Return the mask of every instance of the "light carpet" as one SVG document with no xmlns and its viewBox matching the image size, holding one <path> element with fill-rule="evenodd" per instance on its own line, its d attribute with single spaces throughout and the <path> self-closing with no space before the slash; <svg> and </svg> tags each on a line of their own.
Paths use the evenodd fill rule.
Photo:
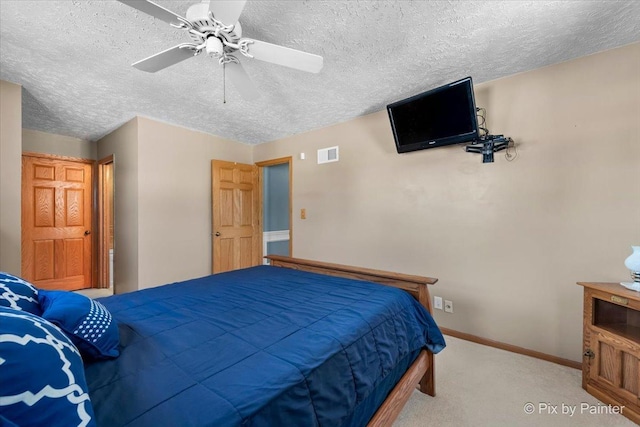
<svg viewBox="0 0 640 427">
<path fill-rule="evenodd" d="M 583 427 L 624 426 L 636 426 L 622 415 L 602 413 L 610 409 L 581 388 L 581 371 L 541 360 L 446 336 L 447 346 L 436 358 L 436 398 L 415 391 L 394 424 L 395 427 L 454 426 L 579 426 Z"/>
</svg>

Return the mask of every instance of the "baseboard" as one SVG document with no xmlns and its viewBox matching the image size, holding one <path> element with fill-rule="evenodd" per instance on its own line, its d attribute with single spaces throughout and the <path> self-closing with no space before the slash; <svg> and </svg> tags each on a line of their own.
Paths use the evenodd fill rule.
<svg viewBox="0 0 640 427">
<path fill-rule="evenodd" d="M 440 328 L 443 334 L 480 344 L 520 354 L 540 359 L 565 366 L 580 370 L 582 369 L 582 364 L 578 362 L 570 360 L 513 345 L 480 337 L 446 328 Z"/>
</svg>

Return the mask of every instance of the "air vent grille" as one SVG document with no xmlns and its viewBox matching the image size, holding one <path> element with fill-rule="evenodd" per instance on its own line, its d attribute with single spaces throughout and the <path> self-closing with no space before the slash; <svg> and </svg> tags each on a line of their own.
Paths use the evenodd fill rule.
<svg viewBox="0 0 640 427">
<path fill-rule="evenodd" d="M 317 150 L 318 156 L 318 164 L 328 163 L 335 162 L 339 161 L 339 146 L 330 147 Z"/>
</svg>

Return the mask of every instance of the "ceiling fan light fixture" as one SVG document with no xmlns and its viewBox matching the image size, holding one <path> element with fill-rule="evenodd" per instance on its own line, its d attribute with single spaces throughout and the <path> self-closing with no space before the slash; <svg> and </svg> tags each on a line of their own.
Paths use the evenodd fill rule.
<svg viewBox="0 0 640 427">
<path fill-rule="evenodd" d="M 215 57 L 219 57 L 223 55 L 223 45 L 222 41 L 218 38 L 214 36 L 209 36 L 206 41 L 206 53 Z"/>
</svg>

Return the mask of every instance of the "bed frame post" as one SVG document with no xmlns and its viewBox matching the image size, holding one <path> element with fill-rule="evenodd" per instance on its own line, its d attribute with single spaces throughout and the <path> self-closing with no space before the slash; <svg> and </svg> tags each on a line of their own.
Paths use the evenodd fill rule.
<svg viewBox="0 0 640 427">
<path fill-rule="evenodd" d="M 429 367 L 420 381 L 420 391 L 431 396 L 435 396 L 435 361 L 434 354 L 428 351 L 427 356 L 429 363 Z M 427 285 L 426 283 L 418 287 L 418 301 L 427 309 L 430 314 L 433 314 L 431 300 Z"/>
<path fill-rule="evenodd" d="M 428 351 L 427 356 L 429 363 L 429 368 L 420 381 L 419 386 L 420 391 L 431 396 L 435 396 L 435 361 L 434 354 Z"/>
<path fill-rule="evenodd" d="M 431 300 L 428 288 L 426 282 L 423 286 L 419 286 L 418 291 L 418 298 L 417 298 L 420 304 L 424 306 L 428 311 L 431 315 L 432 313 L 432 309 Z"/>
</svg>

